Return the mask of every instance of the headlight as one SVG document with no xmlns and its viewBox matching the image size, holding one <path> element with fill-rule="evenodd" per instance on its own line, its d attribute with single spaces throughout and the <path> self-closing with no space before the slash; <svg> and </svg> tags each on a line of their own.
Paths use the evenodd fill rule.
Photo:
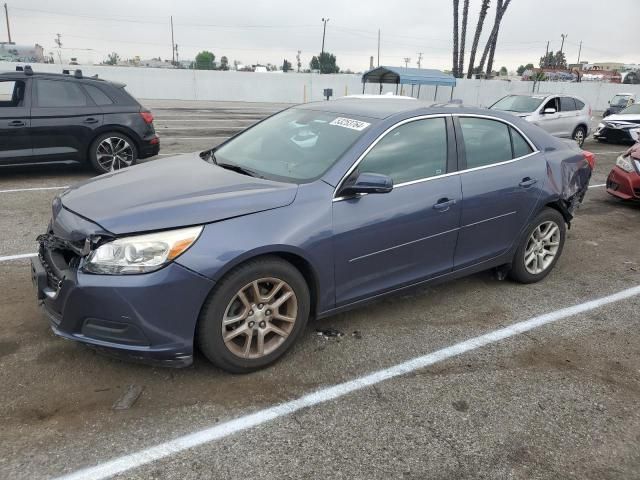
<svg viewBox="0 0 640 480">
<path fill-rule="evenodd" d="M 175 259 L 187 250 L 197 239 L 202 231 L 202 226 L 192 227 L 143 235 L 120 238 L 102 245 L 88 255 L 83 270 L 90 273 L 103 274 L 134 274 L 145 273 L 157 270 Z"/>
<path fill-rule="evenodd" d="M 599 123 L 597 127 L 597 130 L 600 130 L 606 126 L 602 123 Z"/>
<path fill-rule="evenodd" d="M 633 166 L 631 157 L 629 156 L 620 155 L 617 159 L 616 164 L 619 167 L 625 171 L 630 173 L 635 171 Z"/>
</svg>

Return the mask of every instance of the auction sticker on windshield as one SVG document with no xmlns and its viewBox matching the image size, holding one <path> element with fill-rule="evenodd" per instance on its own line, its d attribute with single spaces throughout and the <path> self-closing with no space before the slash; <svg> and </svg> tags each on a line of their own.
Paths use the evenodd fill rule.
<svg viewBox="0 0 640 480">
<path fill-rule="evenodd" d="M 342 117 L 338 117 L 329 124 L 334 125 L 359 131 L 361 131 L 368 127 L 371 124 L 369 123 L 353 119 L 346 118 Z"/>
</svg>

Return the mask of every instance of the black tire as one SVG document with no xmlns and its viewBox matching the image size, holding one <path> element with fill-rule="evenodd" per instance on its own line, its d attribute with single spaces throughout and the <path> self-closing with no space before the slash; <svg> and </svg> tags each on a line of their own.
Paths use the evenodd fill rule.
<svg viewBox="0 0 640 480">
<path fill-rule="evenodd" d="M 230 373 L 249 373 L 265 367 L 273 363 L 287 351 L 303 331 L 308 321 L 310 309 L 310 299 L 309 288 L 303 276 L 294 266 L 280 258 L 272 256 L 266 256 L 245 263 L 235 268 L 221 280 L 210 294 L 204 305 L 197 325 L 196 338 L 200 350 L 213 364 Z M 288 336 L 274 351 L 258 358 L 242 358 L 231 351 L 224 342 L 222 330 L 224 317 L 228 307 L 241 289 L 257 279 L 272 278 L 281 280 L 290 286 L 297 300 L 297 312 L 296 319 Z M 247 318 L 242 324 L 249 322 Z"/>
<path fill-rule="evenodd" d="M 565 220 L 561 213 L 552 208 L 546 208 L 540 212 L 530 224 L 522 238 L 521 242 L 514 256 L 510 272 L 510 278 L 518 282 L 526 284 L 538 282 L 544 279 L 553 269 L 562 253 L 566 237 L 566 225 Z M 525 253 L 529 244 L 531 236 L 535 230 L 547 222 L 553 222 L 559 227 L 559 244 L 553 260 L 539 273 L 533 273 L 528 270 L 525 261 Z"/>
<path fill-rule="evenodd" d="M 98 136 L 92 143 L 89 149 L 89 159 L 94 170 L 100 174 L 107 173 L 113 171 L 98 160 L 98 150 L 102 142 L 110 138 L 114 140 L 114 144 L 118 141 L 126 142 L 131 152 L 125 156 L 127 157 L 127 162 L 119 161 L 115 162 L 115 166 L 114 170 L 118 170 L 130 166 L 135 165 L 138 159 L 138 151 L 135 142 L 128 136 L 119 132 L 108 132 Z"/>
<path fill-rule="evenodd" d="M 576 127 L 572 135 L 573 140 L 578 144 L 578 146 L 582 148 L 586 139 L 587 133 L 587 129 L 583 126 L 579 126 L 577 127 Z"/>
</svg>

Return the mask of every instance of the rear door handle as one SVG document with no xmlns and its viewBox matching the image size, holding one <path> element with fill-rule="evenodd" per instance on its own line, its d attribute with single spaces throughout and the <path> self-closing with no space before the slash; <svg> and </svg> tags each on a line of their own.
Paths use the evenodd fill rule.
<svg viewBox="0 0 640 480">
<path fill-rule="evenodd" d="M 14 121 L 10 121 L 8 124 L 9 127 L 22 127 L 26 125 L 27 124 L 23 121 L 19 120 L 12 120 Z"/>
<path fill-rule="evenodd" d="M 443 212 L 448 211 L 450 207 L 456 203 L 456 200 L 445 198 L 440 198 L 437 203 L 433 205 L 433 208 L 439 211 Z"/>
<path fill-rule="evenodd" d="M 519 184 L 520 187 L 527 188 L 532 186 L 537 183 L 537 180 L 529 177 L 526 177 L 522 179 L 522 180 Z"/>
<path fill-rule="evenodd" d="M 90 124 L 94 124 L 99 122 L 99 120 L 93 117 L 89 117 L 84 120 L 84 123 Z"/>
</svg>

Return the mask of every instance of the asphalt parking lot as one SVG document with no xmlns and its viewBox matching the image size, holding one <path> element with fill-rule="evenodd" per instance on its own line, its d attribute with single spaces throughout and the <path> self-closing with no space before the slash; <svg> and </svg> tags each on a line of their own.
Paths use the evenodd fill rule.
<svg viewBox="0 0 640 480">
<path fill-rule="evenodd" d="M 589 138 L 584 148 L 597 154 L 597 166 L 589 192 L 570 229 L 562 259 L 543 283 L 526 286 L 495 279 L 489 272 L 391 298 L 325 320 L 313 322 L 289 354 L 273 367 L 244 377 L 225 374 L 198 357 L 192 367 L 180 370 L 156 368 L 105 358 L 84 347 L 54 337 L 36 304 L 26 258 L 14 258 L 35 251 L 34 238 L 47 227 L 52 197 L 63 187 L 93 176 L 87 169 L 51 167 L 0 171 L 0 273 L 0 426 L 0 478 L 52 478 L 129 455 L 118 478 L 347 478 L 351 479 L 402 478 L 632 479 L 640 476 L 640 294 L 576 313 L 559 315 L 558 320 L 481 345 L 458 355 L 454 345 L 544 314 L 605 297 L 640 285 L 640 255 L 637 248 L 640 225 L 640 205 L 620 203 L 607 195 L 602 185 L 623 146 L 596 143 Z M 143 102 L 154 111 L 164 156 L 204 149 L 286 105 L 261 104 L 162 102 Z M 409 369 L 405 374 L 359 386 L 351 392 L 298 409 L 285 409 L 267 422 L 267 409 L 392 366 L 444 349 L 447 353 L 428 365 Z M 230 427 L 218 436 L 202 434 L 182 443 L 170 441 L 236 419 L 243 421 L 244 428 Z M 131 386 L 142 391 L 137 401 L 121 411 L 113 408 Z M 163 459 L 147 462 L 151 454 L 138 451 L 163 443 Z M 337 328 L 344 336 L 325 338 L 315 330 Z M 105 478 L 106 469 L 81 472 L 89 478 Z M 262 420 L 249 429 L 248 414 Z"/>
</svg>

